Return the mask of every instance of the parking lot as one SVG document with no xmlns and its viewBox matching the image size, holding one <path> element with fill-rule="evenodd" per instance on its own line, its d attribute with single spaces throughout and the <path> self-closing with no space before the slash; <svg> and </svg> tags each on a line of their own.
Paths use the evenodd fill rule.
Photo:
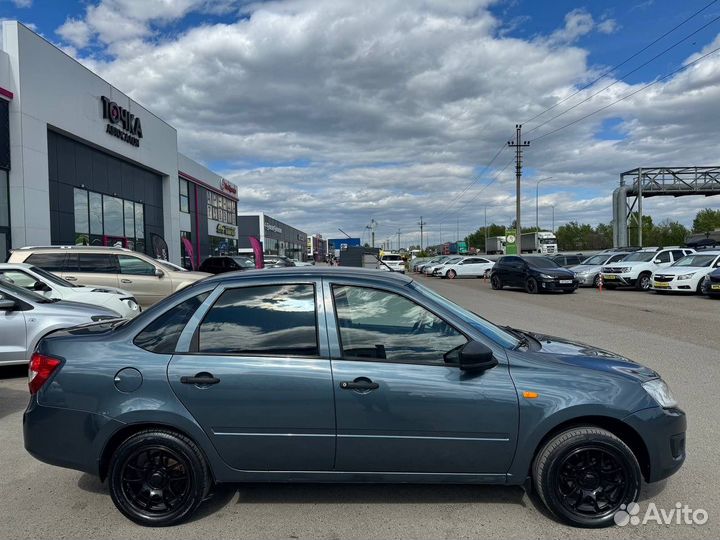
<svg viewBox="0 0 720 540">
<path fill-rule="evenodd" d="M 478 537 L 533 538 L 649 537 L 658 538 L 717 538 L 719 534 L 720 496 L 717 463 L 720 442 L 715 385 L 720 379 L 720 302 L 697 296 L 674 296 L 632 291 L 603 291 L 583 289 L 572 295 L 529 295 L 520 291 L 493 291 L 483 279 L 446 280 L 418 277 L 420 281 L 462 305 L 498 323 L 570 338 L 603 347 L 633 358 L 661 372 L 688 415 L 688 457 L 684 467 L 667 481 L 644 488 L 641 505 L 654 502 L 658 508 L 670 510 L 678 503 L 709 512 L 709 521 L 702 526 L 674 525 L 667 527 L 654 524 L 611 528 L 600 533 L 566 527 L 548 518 L 534 497 L 515 487 L 392 485 L 250 485 L 221 487 L 191 522 L 171 529 L 147 530 L 130 523 L 116 511 L 104 485 L 89 475 L 45 465 L 30 457 L 22 447 L 21 418 L 28 397 L 24 369 L 4 368 L 0 371 L 0 428 L 4 436 L 0 461 L 0 489 L 3 494 L 0 538 L 201 538 L 474 538 Z"/>
</svg>

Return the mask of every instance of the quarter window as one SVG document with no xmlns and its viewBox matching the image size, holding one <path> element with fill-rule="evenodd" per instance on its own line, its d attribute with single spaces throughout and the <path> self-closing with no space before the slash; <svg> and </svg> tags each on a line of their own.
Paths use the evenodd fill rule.
<svg viewBox="0 0 720 540">
<path fill-rule="evenodd" d="M 315 356 L 319 354 L 314 286 L 309 284 L 291 284 L 247 287 L 226 290 L 208 312 L 199 328 L 198 339 L 198 352 L 205 353 L 249 355 L 257 354 L 281 356 L 290 355 Z"/>
<path fill-rule="evenodd" d="M 343 358 L 356 359 L 385 360 L 393 362 L 443 365 L 456 362 L 456 356 L 447 354 L 468 342 L 465 336 L 431 312 L 401 295 L 381 290 L 350 286 L 333 286 L 333 293 L 342 349 Z"/>
<path fill-rule="evenodd" d="M 157 318 L 141 331 L 134 339 L 134 344 L 153 353 L 164 354 L 170 354 L 174 353 L 179 338 L 185 326 L 195 312 L 207 297 L 209 293 L 206 292 L 188 299 L 175 306 Z"/>
</svg>

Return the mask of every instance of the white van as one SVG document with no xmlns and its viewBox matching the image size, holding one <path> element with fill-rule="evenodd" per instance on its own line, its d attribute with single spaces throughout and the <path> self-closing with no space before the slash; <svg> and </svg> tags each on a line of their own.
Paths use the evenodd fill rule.
<svg viewBox="0 0 720 540">
<path fill-rule="evenodd" d="M 389 254 L 383 254 L 380 260 L 382 262 L 378 262 L 377 268 L 381 270 L 399 272 L 405 274 L 405 262 L 401 255 L 388 253 Z"/>
</svg>

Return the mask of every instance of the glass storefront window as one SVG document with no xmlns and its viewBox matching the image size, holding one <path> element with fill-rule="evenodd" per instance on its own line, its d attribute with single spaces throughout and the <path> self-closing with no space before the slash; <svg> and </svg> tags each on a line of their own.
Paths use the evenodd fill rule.
<svg viewBox="0 0 720 540">
<path fill-rule="evenodd" d="M 179 199 L 180 207 L 180 211 L 185 213 L 189 213 L 189 181 L 182 179 L 179 180 L 180 200 Z"/>
<path fill-rule="evenodd" d="M 235 201 L 211 191 L 208 191 L 207 199 L 208 201 L 208 218 L 223 223 L 231 225 L 236 225 L 236 205 Z"/>
<path fill-rule="evenodd" d="M 102 195 L 98 193 L 89 192 L 89 216 L 90 234 L 103 235 Z"/>
<path fill-rule="evenodd" d="M 103 195 L 103 203 L 104 227 L 103 232 L 105 236 L 122 237 L 124 236 L 123 203 L 120 198 Z"/>
<path fill-rule="evenodd" d="M 9 218 L 9 198 L 8 177 L 8 173 L 4 170 L 0 170 L 0 227 L 10 227 Z M 4 252 L 0 252 L 0 257 L 4 257 Z"/>
<path fill-rule="evenodd" d="M 74 212 L 75 230 L 76 234 L 82 233 L 89 234 L 88 196 L 88 192 L 85 190 L 74 188 Z"/>
<path fill-rule="evenodd" d="M 126 200 L 123 201 L 124 211 L 124 224 L 125 236 L 131 238 L 135 237 L 134 210 L 134 202 Z"/>
</svg>

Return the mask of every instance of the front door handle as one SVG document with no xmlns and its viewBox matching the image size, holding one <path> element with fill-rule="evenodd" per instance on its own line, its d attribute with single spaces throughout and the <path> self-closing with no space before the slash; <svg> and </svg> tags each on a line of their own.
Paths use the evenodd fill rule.
<svg viewBox="0 0 720 540">
<path fill-rule="evenodd" d="M 124 278 L 126 279 L 121 279 L 121 283 L 125 283 L 129 284 L 132 283 L 132 280 L 128 279 Z"/>
<path fill-rule="evenodd" d="M 370 391 L 379 388 L 379 384 L 368 379 L 363 377 L 359 377 L 353 381 L 344 381 L 340 383 L 340 388 L 349 390 Z"/>
<path fill-rule="evenodd" d="M 217 384 L 220 382 L 220 379 L 216 377 L 209 373 L 202 372 L 197 374 L 194 376 L 182 376 L 179 381 L 183 384 L 191 384 L 199 386 L 207 386 Z"/>
<path fill-rule="evenodd" d="M 77 278 L 72 276 L 66 276 L 64 279 L 67 281 L 77 281 Z"/>
</svg>

